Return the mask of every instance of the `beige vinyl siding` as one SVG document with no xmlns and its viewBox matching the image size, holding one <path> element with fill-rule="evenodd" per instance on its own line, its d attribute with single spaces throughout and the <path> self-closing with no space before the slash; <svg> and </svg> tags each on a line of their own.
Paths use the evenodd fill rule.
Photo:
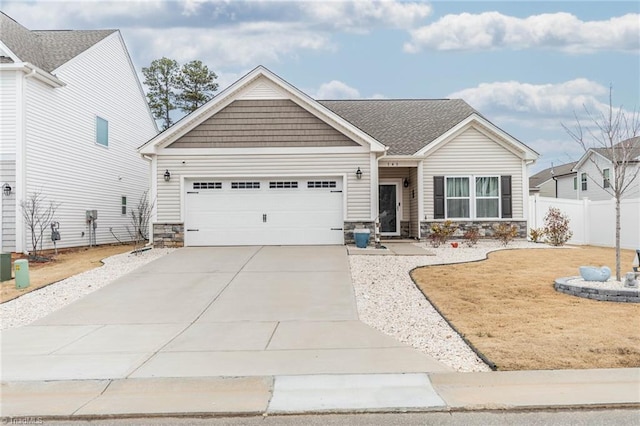
<svg viewBox="0 0 640 426">
<path fill-rule="evenodd" d="M 181 220 L 181 195 L 180 186 L 181 176 L 198 177 L 240 177 L 295 176 L 299 177 L 312 176 L 345 175 L 344 188 L 346 195 L 346 220 L 371 220 L 370 189 L 370 180 L 371 174 L 369 152 L 362 153 L 310 154 L 244 154 L 212 156 L 175 156 L 159 155 L 157 163 L 157 222 L 177 222 Z M 166 170 L 170 171 L 172 179 L 165 183 L 163 176 Z M 362 179 L 357 180 L 355 173 L 359 166 L 363 173 Z"/>
<path fill-rule="evenodd" d="M 88 230 L 85 218 L 85 210 L 98 210 L 97 244 L 117 242 L 111 231 L 121 238 L 128 239 L 129 216 L 121 214 L 121 196 L 127 196 L 128 206 L 135 206 L 143 192 L 149 188 L 149 164 L 135 150 L 156 134 L 155 126 L 118 33 L 114 33 L 56 70 L 56 75 L 68 85 L 54 89 L 34 79 L 25 80 L 26 110 L 26 175 L 28 192 L 41 191 L 48 201 L 59 203 L 55 218 L 60 224 L 61 239 L 57 247 L 88 245 Z M 96 115 L 108 120 L 109 143 L 107 148 L 96 144 Z M 45 234 L 45 247 L 51 247 L 48 230 Z"/>
<path fill-rule="evenodd" d="M 339 146 L 357 146 L 359 145 L 292 101 L 283 99 L 274 100 L 236 100 L 172 144 L 168 148 L 238 148 L 264 147 Z"/>
<path fill-rule="evenodd" d="M 395 180 L 399 180 L 402 197 L 402 221 L 410 221 L 410 188 L 404 188 L 402 184 L 405 178 L 410 178 L 410 168 L 404 167 L 381 167 L 379 170 L 379 179 L 380 181 L 388 179 Z"/>
<path fill-rule="evenodd" d="M 473 128 L 469 128 L 454 139 L 448 142 L 426 158 L 424 164 L 424 213 L 426 217 L 421 220 L 434 220 L 433 177 L 441 175 L 448 176 L 459 176 L 482 175 L 489 176 L 512 175 L 512 195 L 513 219 L 523 218 L 523 167 L 522 160 L 514 154 L 490 139 L 484 134 Z"/>
</svg>

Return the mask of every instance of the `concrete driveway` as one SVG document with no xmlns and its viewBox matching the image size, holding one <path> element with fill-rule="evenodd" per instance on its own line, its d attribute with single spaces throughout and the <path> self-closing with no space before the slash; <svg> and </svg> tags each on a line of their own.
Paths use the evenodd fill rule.
<svg viewBox="0 0 640 426">
<path fill-rule="evenodd" d="M 1 381 L 31 381 L 192 377 L 437 372 L 450 371 L 448 367 L 382 334 L 359 321 L 352 287 L 346 248 L 341 246 L 277 247 L 183 248 L 151 263 L 74 303 L 29 326 L 8 330 L 1 333 L 2 362 Z"/>
</svg>

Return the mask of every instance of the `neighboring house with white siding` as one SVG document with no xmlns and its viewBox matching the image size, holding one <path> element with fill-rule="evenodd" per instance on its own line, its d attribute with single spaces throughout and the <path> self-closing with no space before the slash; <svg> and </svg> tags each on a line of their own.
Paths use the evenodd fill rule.
<svg viewBox="0 0 640 426">
<path fill-rule="evenodd" d="M 573 188 L 573 192 L 567 191 L 563 192 L 559 198 L 566 198 L 579 199 L 588 198 L 593 201 L 608 200 L 614 197 L 609 180 L 614 178 L 612 150 L 605 148 L 591 148 L 581 157 L 572 170 L 573 176 L 564 176 L 559 183 L 564 187 Z M 637 175 L 640 164 L 640 137 L 635 137 L 621 142 L 613 148 L 621 150 L 622 143 L 626 145 L 630 155 L 625 175 L 625 186 L 629 185 L 623 195 L 623 199 L 640 198 L 640 175 L 632 180 L 633 176 Z"/>
<path fill-rule="evenodd" d="M 151 159 L 151 194 L 157 199 L 153 220 L 154 243 L 180 246 L 269 244 L 342 244 L 353 240 L 353 228 L 366 227 L 373 231 L 375 221 L 380 220 L 382 236 L 424 238 L 429 234 L 431 224 L 449 219 L 463 226 L 475 225 L 489 234 L 493 224 L 503 222 L 518 224 L 522 238 L 527 233 L 528 167 L 539 157 L 535 152 L 491 123 L 462 100 L 350 100 L 316 101 L 263 67 L 257 67 L 207 103 L 140 147 L 139 153 Z"/>
<path fill-rule="evenodd" d="M 30 250 L 30 238 L 21 211 L 20 203 L 36 192 L 45 197 L 45 206 L 51 201 L 59 205 L 53 219 L 60 223 L 58 248 L 89 245 L 90 230 L 86 218 L 87 210 L 96 210 L 98 214 L 93 244 L 116 242 L 116 238 L 130 239 L 127 230 L 130 209 L 135 208 L 142 194 L 149 186 L 149 163 L 138 155 L 136 148 L 157 133 L 157 128 L 119 30 L 63 31 L 31 31 L 0 12 L 0 184 L 4 188 L 0 196 L 0 250 L 21 252 Z M 44 248 L 52 247 L 48 228 L 44 237 Z"/>
<path fill-rule="evenodd" d="M 575 179 L 576 173 L 573 169 L 577 162 L 570 162 L 572 163 L 563 164 L 545 169 L 529 177 L 529 191 L 530 195 L 538 195 L 542 197 L 559 198 L 571 198 L 575 199 L 577 191 L 575 185 Z"/>
</svg>

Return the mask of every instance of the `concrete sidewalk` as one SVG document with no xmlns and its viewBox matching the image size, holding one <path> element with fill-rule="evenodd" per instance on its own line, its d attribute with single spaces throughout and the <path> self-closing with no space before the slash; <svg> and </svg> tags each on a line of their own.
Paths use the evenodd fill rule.
<svg viewBox="0 0 640 426">
<path fill-rule="evenodd" d="M 431 373 L 287 376 L 164 378 L 37 382 L 10 382 L 2 384 L 1 417 L 84 418 L 143 416 L 257 415 L 283 413 L 362 412 L 481 410 L 491 410 L 608 407 L 640 407 L 640 369 L 605 369 L 599 370 L 528 371 L 516 372 L 461 373 Z"/>
</svg>

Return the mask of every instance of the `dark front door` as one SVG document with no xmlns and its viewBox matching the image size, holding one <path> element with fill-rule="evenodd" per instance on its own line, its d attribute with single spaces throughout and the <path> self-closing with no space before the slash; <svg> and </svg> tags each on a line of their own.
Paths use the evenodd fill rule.
<svg viewBox="0 0 640 426">
<path fill-rule="evenodd" d="M 379 184 L 379 207 L 380 229 L 380 233 L 394 234 L 398 234 L 397 207 L 397 184 Z"/>
</svg>

